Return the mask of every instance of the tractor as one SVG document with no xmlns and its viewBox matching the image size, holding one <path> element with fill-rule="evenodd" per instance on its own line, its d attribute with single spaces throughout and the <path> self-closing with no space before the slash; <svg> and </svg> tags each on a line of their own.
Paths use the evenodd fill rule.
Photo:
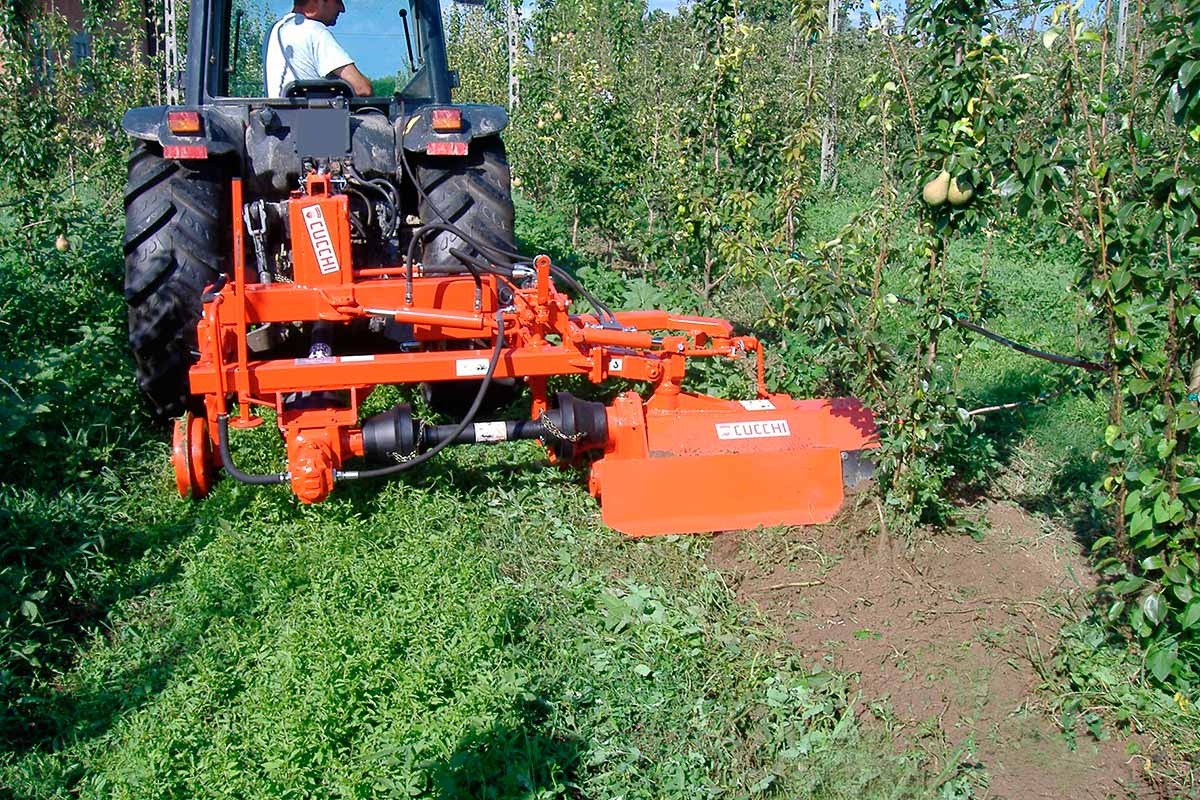
<svg viewBox="0 0 1200 800">
<path fill-rule="evenodd" d="M 877 432 L 870 412 L 855 398 L 799 400 L 767 391 L 762 345 L 724 320 L 656 311 L 614 311 L 545 255 L 525 256 L 516 247 L 510 170 L 500 135 L 509 121 L 503 107 L 452 102 L 457 76 L 449 70 L 439 0 L 397 0 L 412 76 L 390 96 L 357 97 L 341 80 L 294 81 L 279 98 L 230 96 L 240 18 L 230 0 L 191 0 L 183 105 L 131 108 L 122 123 L 134 142 L 126 188 L 125 277 L 129 338 L 140 386 L 155 416 L 173 422 L 172 462 L 178 489 L 185 497 L 202 498 L 220 474 L 250 484 L 286 484 L 303 504 L 322 501 L 342 482 L 394 476 L 417 467 L 448 446 L 538 439 L 555 465 L 584 464 L 605 524 L 633 537 L 827 521 L 843 503 L 844 491 L 868 475 Z M 687 361 L 694 358 L 742 359 L 757 377 L 755 397 L 731 401 L 685 391 Z M 286 463 L 276 472 L 248 473 L 235 465 L 230 432 L 252 429 L 271 418 L 286 443 Z M 363 417 L 361 407 L 376 387 L 419 386 L 444 423 L 418 418 L 409 402 Z M 624 388 L 609 404 L 550 389 L 557 375 L 595 384 L 618 380 Z M 525 396 L 531 410 L 515 419 L 489 418 Z"/>
</svg>

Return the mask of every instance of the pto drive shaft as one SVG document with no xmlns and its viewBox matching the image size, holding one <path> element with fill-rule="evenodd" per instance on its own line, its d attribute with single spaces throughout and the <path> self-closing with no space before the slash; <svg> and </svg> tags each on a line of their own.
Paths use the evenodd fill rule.
<svg viewBox="0 0 1200 800">
<path fill-rule="evenodd" d="M 450 444 L 490 444 L 508 441 L 538 439 L 554 451 L 560 462 L 570 462 L 586 450 L 603 447 L 608 437 L 606 409 L 602 403 L 580 400 L 563 391 L 556 396 L 557 408 L 545 412 L 536 420 L 506 420 L 474 423 L 461 430 Z M 364 420 L 362 426 L 364 453 L 369 460 L 379 463 L 393 463 L 408 459 L 452 436 L 459 425 L 428 425 L 414 420 L 410 405 L 401 404 Z"/>
</svg>

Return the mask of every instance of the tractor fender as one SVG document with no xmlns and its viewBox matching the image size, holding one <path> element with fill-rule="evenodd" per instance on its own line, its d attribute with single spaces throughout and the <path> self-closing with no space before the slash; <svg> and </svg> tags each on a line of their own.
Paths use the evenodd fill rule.
<svg viewBox="0 0 1200 800">
<path fill-rule="evenodd" d="M 448 143 L 467 143 L 476 138 L 495 136 L 507 126 L 509 119 L 506 111 L 503 107 L 487 104 L 456 104 L 452 105 L 432 105 L 422 107 L 407 117 L 399 119 L 395 122 L 397 146 L 414 153 L 426 153 L 430 144 L 435 142 Z M 432 116 L 434 111 L 449 108 L 460 109 L 462 122 L 461 130 L 453 132 L 439 132 L 432 129 Z"/>
<path fill-rule="evenodd" d="M 126 112 L 122 119 L 122 128 L 129 135 L 138 139 L 159 143 L 166 153 L 167 148 L 205 146 L 206 157 L 222 156 L 240 152 L 241 131 L 234 131 L 229 120 L 210 107 L 190 108 L 160 105 L 133 108 Z M 201 131 L 194 135 L 177 135 L 168 130 L 167 115 L 169 111 L 193 111 L 198 111 L 201 121 Z"/>
</svg>

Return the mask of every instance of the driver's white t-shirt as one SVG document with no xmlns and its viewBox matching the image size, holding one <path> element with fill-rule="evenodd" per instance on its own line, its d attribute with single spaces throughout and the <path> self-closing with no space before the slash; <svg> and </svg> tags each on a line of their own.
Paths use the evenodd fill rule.
<svg viewBox="0 0 1200 800">
<path fill-rule="evenodd" d="M 285 86 L 293 80 L 323 80 L 334 71 L 355 62 L 337 42 L 328 27 L 321 22 L 309 19 L 302 14 L 293 12 L 285 15 L 273 25 L 265 43 L 264 64 L 266 94 L 270 97 L 281 97 Z"/>
</svg>

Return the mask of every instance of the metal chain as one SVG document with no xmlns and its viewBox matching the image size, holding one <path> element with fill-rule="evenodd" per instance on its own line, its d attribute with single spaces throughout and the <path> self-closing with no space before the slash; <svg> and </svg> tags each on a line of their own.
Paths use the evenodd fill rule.
<svg viewBox="0 0 1200 800">
<path fill-rule="evenodd" d="M 538 420 L 543 426 L 545 430 L 562 441 L 573 442 L 577 442 L 585 436 L 585 432 L 581 431 L 568 435 L 561 431 L 551 420 L 544 410 L 539 416 Z"/>
<path fill-rule="evenodd" d="M 266 214 L 263 202 L 261 199 L 245 205 L 243 210 L 244 222 L 253 244 L 259 279 L 261 283 L 272 283 L 272 275 L 267 260 L 265 240 L 266 226 Z"/>
<path fill-rule="evenodd" d="M 397 463 L 406 463 L 416 458 L 420 452 L 420 448 L 424 433 L 427 428 L 427 422 L 420 419 L 417 435 L 416 435 L 414 448 L 408 455 L 403 455 L 393 452 L 388 455 Z"/>
</svg>

